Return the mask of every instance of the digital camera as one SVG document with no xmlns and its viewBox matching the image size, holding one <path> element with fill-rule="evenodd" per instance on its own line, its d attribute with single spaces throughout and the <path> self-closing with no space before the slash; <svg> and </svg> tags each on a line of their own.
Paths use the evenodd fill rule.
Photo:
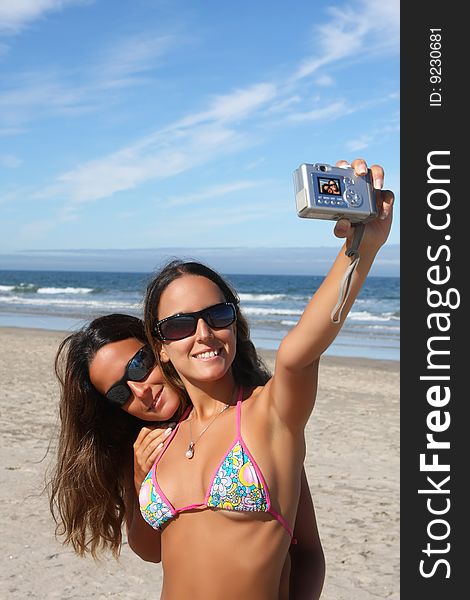
<svg viewBox="0 0 470 600">
<path fill-rule="evenodd" d="M 297 213 L 299 217 L 316 219 L 337 220 L 345 218 L 354 223 L 370 221 L 376 217 L 378 213 L 376 205 L 375 192 L 371 180 L 371 174 L 370 169 L 365 176 L 357 176 L 352 167 L 336 167 L 323 163 L 309 164 L 305 163 L 293 172 Z"/>
</svg>

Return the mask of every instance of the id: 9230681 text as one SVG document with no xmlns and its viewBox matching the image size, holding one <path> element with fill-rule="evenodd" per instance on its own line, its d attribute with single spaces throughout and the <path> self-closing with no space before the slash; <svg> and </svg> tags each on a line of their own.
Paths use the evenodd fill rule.
<svg viewBox="0 0 470 600">
<path fill-rule="evenodd" d="M 442 84 L 442 37 L 441 28 L 431 28 L 429 31 L 429 82 L 431 86 L 429 96 L 429 105 L 432 107 L 440 107 L 442 104 L 443 89 Z"/>
</svg>

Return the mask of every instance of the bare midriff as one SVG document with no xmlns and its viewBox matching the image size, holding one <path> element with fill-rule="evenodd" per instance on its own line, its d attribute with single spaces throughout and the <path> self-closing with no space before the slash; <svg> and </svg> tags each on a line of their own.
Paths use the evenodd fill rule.
<svg viewBox="0 0 470 600">
<path fill-rule="evenodd" d="M 239 600 L 244 597 L 253 600 L 274 600 L 279 598 L 280 577 L 291 540 L 284 528 L 270 514 L 234 514 L 227 511 L 206 508 L 181 514 L 166 526 L 162 534 L 162 564 L 164 572 L 164 584 L 160 600 L 179 600 L 189 598 L 193 600 L 219 600 L 223 596 L 224 600 Z"/>
</svg>

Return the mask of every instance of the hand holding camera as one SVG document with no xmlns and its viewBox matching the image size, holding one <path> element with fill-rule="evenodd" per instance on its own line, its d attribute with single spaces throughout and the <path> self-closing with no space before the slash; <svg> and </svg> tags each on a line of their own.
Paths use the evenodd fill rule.
<svg viewBox="0 0 470 600">
<path fill-rule="evenodd" d="M 332 220 L 348 219 L 351 223 L 364 222 L 374 219 L 378 215 L 376 205 L 375 194 L 371 180 L 371 173 L 369 169 L 364 176 L 358 176 L 351 166 L 333 166 L 323 163 L 308 164 L 304 162 L 294 173 L 294 183 L 297 211 L 298 215 L 303 218 L 308 218 Z"/>
<path fill-rule="evenodd" d="M 387 190 L 382 191 L 384 173 L 382 167 L 374 164 L 369 170 L 364 160 L 358 158 L 350 165 L 345 161 L 339 161 L 334 167 L 325 163 L 303 164 L 293 173 L 297 212 L 298 216 L 303 218 L 324 219 L 337 221 L 334 232 L 337 237 L 348 238 L 344 253 L 351 261 L 345 270 L 340 284 L 337 302 L 330 314 L 331 322 L 337 324 L 341 322 L 341 315 L 349 296 L 354 273 L 358 267 L 362 252 L 365 249 L 367 262 L 371 262 L 376 252 L 387 238 L 390 230 L 392 218 L 393 193 Z"/>
<path fill-rule="evenodd" d="M 363 159 L 356 159 L 350 164 L 343 160 L 332 166 L 326 163 L 304 163 L 293 173 L 297 213 L 299 217 L 306 218 L 338 221 L 335 227 L 335 236 L 342 238 L 351 237 L 354 229 L 353 225 L 359 223 L 368 223 L 366 238 L 378 247 L 384 243 L 390 230 L 394 195 L 390 190 L 381 190 L 384 178 L 383 168 L 376 164 L 369 168 Z"/>
</svg>

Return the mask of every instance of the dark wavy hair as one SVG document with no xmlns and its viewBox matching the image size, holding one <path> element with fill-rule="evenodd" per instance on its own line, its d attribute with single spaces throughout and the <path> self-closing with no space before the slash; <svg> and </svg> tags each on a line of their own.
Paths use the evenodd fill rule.
<svg viewBox="0 0 470 600">
<path fill-rule="evenodd" d="M 225 301 L 235 303 L 237 320 L 236 353 L 232 366 L 233 377 L 238 386 L 253 387 L 266 384 L 271 375 L 267 367 L 257 353 L 255 346 L 251 340 L 248 322 L 240 310 L 238 295 L 232 287 L 218 272 L 199 262 L 191 261 L 187 262 L 177 259 L 166 264 L 148 283 L 144 300 L 144 325 L 147 338 L 152 344 L 158 359 L 161 342 L 156 335 L 155 328 L 158 318 L 158 308 L 161 297 L 168 285 L 177 279 L 185 275 L 193 275 L 207 278 L 218 286 L 222 293 Z M 176 371 L 171 363 L 162 363 L 161 367 L 172 386 L 184 391 L 184 387 Z"/>
<path fill-rule="evenodd" d="M 57 458 L 48 485 L 49 505 L 56 524 L 56 535 L 64 536 L 64 543 L 72 545 L 76 553 L 83 556 L 89 553 L 96 558 L 99 551 L 109 549 L 115 557 L 119 554 L 122 542 L 122 526 L 125 515 L 125 503 L 126 491 L 133 489 L 133 444 L 144 422 L 111 403 L 92 385 L 89 374 L 89 366 L 99 349 L 110 343 L 131 338 L 147 343 L 142 320 L 132 316 L 118 313 L 96 318 L 84 327 L 66 337 L 59 346 L 55 359 L 55 370 L 60 386 L 60 398 L 59 411 L 60 425 L 56 453 Z M 187 396 L 182 394 L 181 410 Z"/>
</svg>

